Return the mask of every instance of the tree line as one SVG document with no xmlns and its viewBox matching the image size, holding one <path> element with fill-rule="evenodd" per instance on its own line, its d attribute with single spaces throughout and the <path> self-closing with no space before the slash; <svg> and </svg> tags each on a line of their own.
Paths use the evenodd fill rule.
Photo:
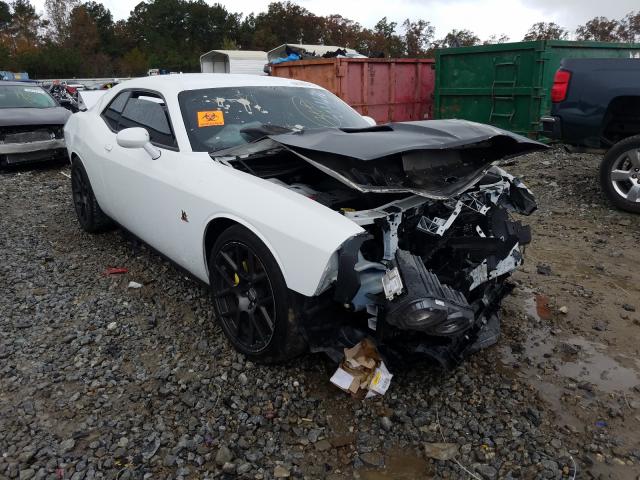
<svg viewBox="0 0 640 480">
<path fill-rule="evenodd" d="M 199 55 L 213 49 L 267 50 L 287 42 L 333 45 L 352 48 L 370 56 L 403 57 L 429 57 L 434 49 L 506 42 L 510 39 L 504 35 L 496 35 L 483 40 L 467 29 L 454 30 L 437 39 L 435 27 L 428 21 L 407 19 L 400 24 L 383 18 L 370 29 L 340 15 L 319 16 L 289 0 L 271 3 L 265 12 L 245 15 L 231 12 L 219 4 L 208 5 L 204 0 L 149 0 L 136 5 L 126 20 L 115 21 L 110 11 L 97 1 L 63 0 L 45 0 L 45 14 L 40 16 L 29 0 L 0 1 L 0 70 L 27 71 L 33 78 L 130 76 L 145 74 L 148 68 L 161 68 L 181 72 L 199 71 Z M 631 12 L 619 20 L 597 17 L 578 27 L 573 36 L 579 40 L 594 40 L 612 42 L 640 42 L 640 12 Z M 542 22 L 533 25 L 522 40 L 568 39 L 572 32 L 554 23 Z"/>
</svg>

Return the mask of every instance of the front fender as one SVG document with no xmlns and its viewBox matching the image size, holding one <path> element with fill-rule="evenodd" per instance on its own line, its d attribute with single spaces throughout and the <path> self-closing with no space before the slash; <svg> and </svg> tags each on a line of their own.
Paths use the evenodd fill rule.
<svg viewBox="0 0 640 480">
<path fill-rule="evenodd" d="M 202 227 L 201 245 L 205 275 L 208 280 L 208 270 L 204 241 L 207 227 L 213 220 L 223 218 L 231 220 L 246 227 L 262 240 L 272 253 L 281 270 L 288 288 L 305 296 L 315 296 L 326 277 L 325 272 L 334 254 L 346 240 L 363 232 L 362 228 L 339 213 L 299 194 L 259 178 L 222 166 L 216 165 L 215 170 L 226 179 L 219 183 L 220 188 L 215 195 L 225 199 L 226 193 L 219 190 L 225 189 L 235 193 L 233 202 L 226 203 L 224 208 L 210 213 L 204 219 Z M 251 192 L 251 195 L 238 195 L 237 192 Z"/>
</svg>

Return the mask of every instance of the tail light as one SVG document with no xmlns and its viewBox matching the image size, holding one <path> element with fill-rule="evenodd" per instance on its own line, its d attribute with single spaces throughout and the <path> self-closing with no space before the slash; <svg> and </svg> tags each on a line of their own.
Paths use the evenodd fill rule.
<svg viewBox="0 0 640 480">
<path fill-rule="evenodd" d="M 554 77 L 554 82 L 551 91 L 551 98 L 553 103 L 561 102 L 565 100 L 567 95 L 568 87 L 571 76 L 571 72 L 564 70 L 559 69 L 556 73 Z"/>
</svg>

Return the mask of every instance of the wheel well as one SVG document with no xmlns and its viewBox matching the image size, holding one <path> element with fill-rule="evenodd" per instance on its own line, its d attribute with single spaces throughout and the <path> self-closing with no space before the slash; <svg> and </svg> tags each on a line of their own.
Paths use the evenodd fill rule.
<svg viewBox="0 0 640 480">
<path fill-rule="evenodd" d="M 227 218 L 222 217 L 211 220 L 206 228 L 204 238 L 204 244 L 206 263 L 208 268 L 211 250 L 218 237 L 228 228 L 235 225 L 239 225 L 239 223 Z"/>
<path fill-rule="evenodd" d="M 616 98 L 611 101 L 604 116 L 603 127 L 603 137 L 613 144 L 623 139 L 640 133 L 640 96 L 622 96 Z"/>
</svg>

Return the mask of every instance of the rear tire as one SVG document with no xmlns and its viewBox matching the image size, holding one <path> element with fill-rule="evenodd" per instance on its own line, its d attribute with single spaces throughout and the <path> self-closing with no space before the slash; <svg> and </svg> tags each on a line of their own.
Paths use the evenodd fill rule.
<svg viewBox="0 0 640 480">
<path fill-rule="evenodd" d="M 114 228 L 114 223 L 101 209 L 93 192 L 88 176 L 84 167 L 79 159 L 75 158 L 72 162 L 71 172 L 72 192 L 74 206 L 79 223 L 82 229 L 90 233 L 98 233 L 107 231 Z"/>
<path fill-rule="evenodd" d="M 640 213 L 640 134 L 625 139 L 617 143 L 605 154 L 600 167 L 600 180 L 601 186 L 608 200 L 616 207 L 634 213 Z"/>
<path fill-rule="evenodd" d="M 274 257 L 264 243 L 254 234 L 243 226 L 235 225 L 225 230 L 218 238 L 212 248 L 209 260 L 210 287 L 216 316 L 226 336 L 235 348 L 254 361 L 265 363 L 281 362 L 301 354 L 307 347 L 299 325 L 299 314 L 293 295 L 288 289 L 281 271 Z"/>
</svg>

